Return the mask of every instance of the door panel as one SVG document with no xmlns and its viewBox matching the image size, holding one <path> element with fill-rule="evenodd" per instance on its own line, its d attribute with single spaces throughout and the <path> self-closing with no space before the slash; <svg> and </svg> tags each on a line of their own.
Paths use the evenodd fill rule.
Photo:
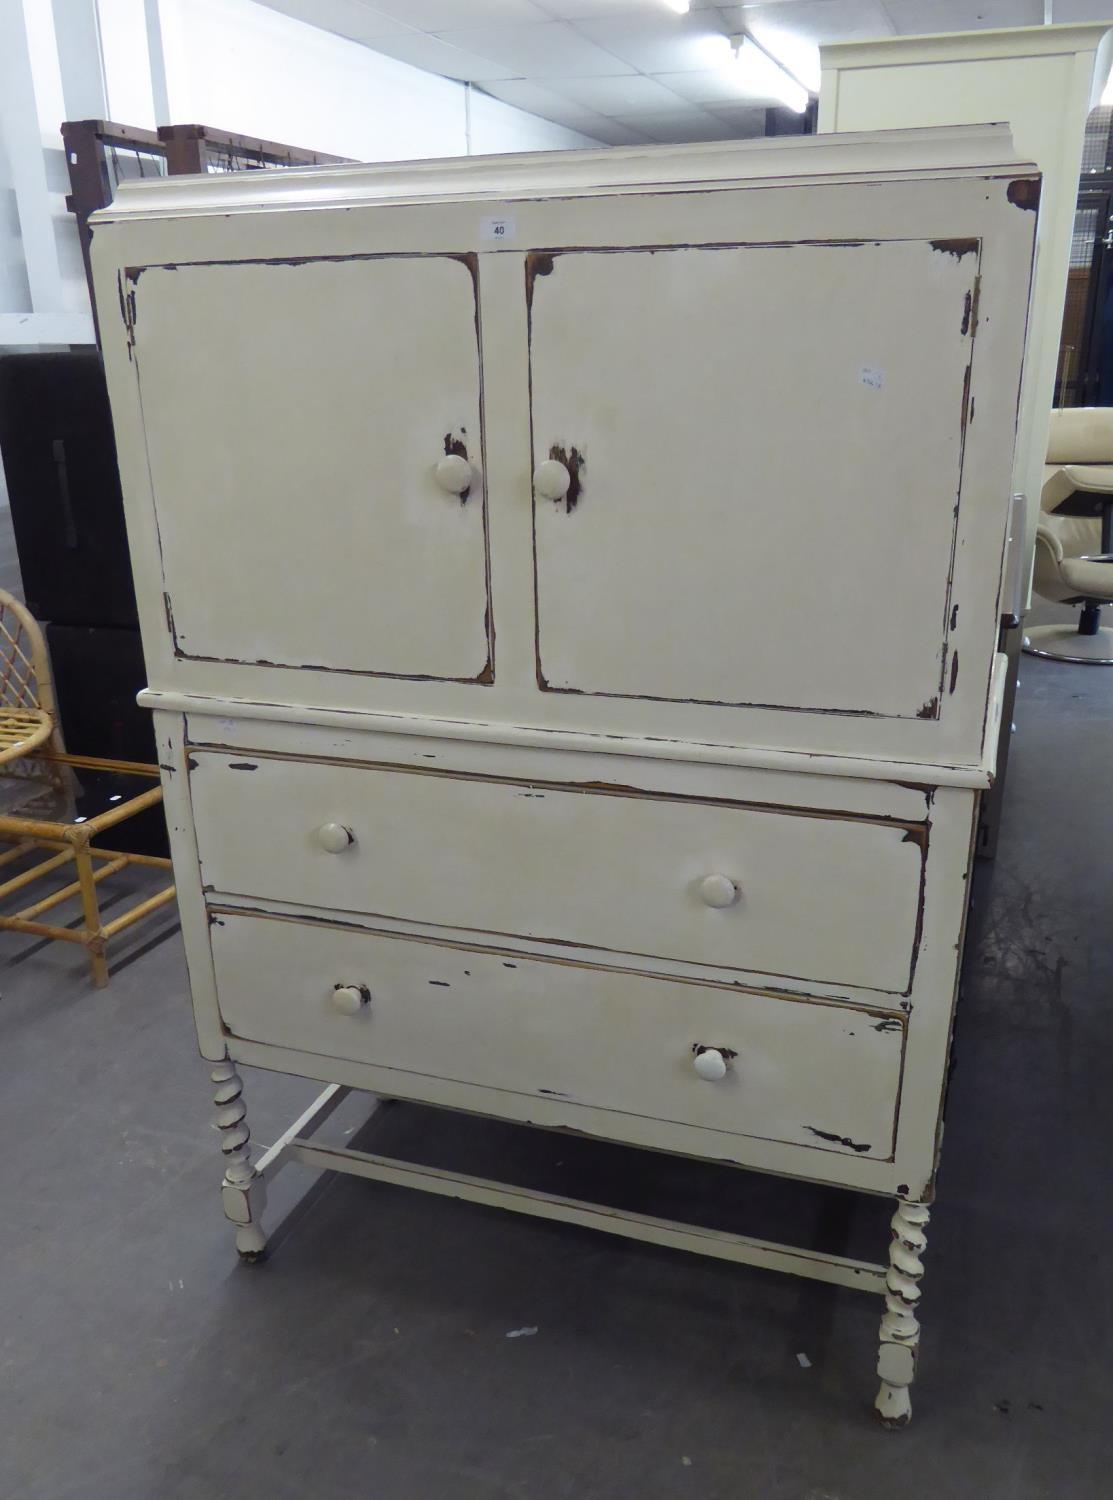
<svg viewBox="0 0 1113 1500">
<path fill-rule="evenodd" d="M 139 267 L 128 272 L 134 304 L 131 316 L 170 626 L 179 656 L 354 673 L 485 681 L 491 678 L 476 275 L 469 259 L 445 254 Z M 475 479 L 464 499 L 439 487 L 435 467 L 450 449 L 469 458 Z"/>
<path fill-rule="evenodd" d="M 938 716 L 945 659 L 950 585 L 973 341 L 978 241 L 891 240 L 565 252 L 531 256 L 527 262 L 534 464 L 553 456 L 579 471 L 563 501 L 534 500 L 538 679 L 545 690 L 915 719 Z"/>
</svg>

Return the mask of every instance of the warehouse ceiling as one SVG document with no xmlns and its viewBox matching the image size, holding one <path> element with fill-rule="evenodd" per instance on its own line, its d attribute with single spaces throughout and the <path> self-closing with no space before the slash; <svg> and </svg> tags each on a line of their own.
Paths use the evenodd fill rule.
<svg viewBox="0 0 1113 1500">
<path fill-rule="evenodd" d="M 266 0 L 272 7 L 425 70 L 476 85 L 496 97 L 609 144 L 710 140 L 763 133 L 766 107 L 802 102 L 800 87 L 818 89 L 818 44 L 913 34 L 1110 19 L 1113 25 L 1113 0 L 768 0 L 747 4 L 717 4 L 710 0 L 689 0 L 690 10 L 682 15 L 684 0 L 366 0 Z M 736 60 L 730 40 L 748 32 L 758 45 Z M 789 70 L 781 74 L 770 56 Z"/>
</svg>

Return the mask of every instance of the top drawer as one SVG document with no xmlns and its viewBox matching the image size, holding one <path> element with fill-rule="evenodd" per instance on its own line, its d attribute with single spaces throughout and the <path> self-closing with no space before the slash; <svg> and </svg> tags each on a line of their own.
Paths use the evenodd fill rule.
<svg viewBox="0 0 1113 1500">
<path fill-rule="evenodd" d="M 292 760 L 285 757 L 194 751 L 191 787 L 203 881 L 209 890 L 651 959 L 671 960 L 795 980 L 904 994 L 910 986 L 917 932 L 926 831 L 922 825 L 622 790 L 489 779 L 451 773 Z M 328 824 L 350 829 L 354 840 L 334 853 L 326 849 Z"/>
</svg>

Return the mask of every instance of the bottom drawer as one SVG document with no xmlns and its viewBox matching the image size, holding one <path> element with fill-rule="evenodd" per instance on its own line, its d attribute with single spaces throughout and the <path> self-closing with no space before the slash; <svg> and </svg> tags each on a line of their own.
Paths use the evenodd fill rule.
<svg viewBox="0 0 1113 1500">
<path fill-rule="evenodd" d="M 733 987 L 640 975 L 379 932 L 226 911 L 214 913 L 211 937 L 221 1015 L 228 1032 L 247 1040 L 396 1071 L 385 1091 L 406 1098 L 408 1074 L 451 1080 L 528 1097 L 546 1096 L 588 1107 L 880 1160 L 892 1155 L 904 1036 L 903 1021 L 825 1002 L 755 993 Z M 717 1049 L 728 1061 L 722 1078 L 702 1078 L 696 1066 L 699 1049 Z"/>
</svg>

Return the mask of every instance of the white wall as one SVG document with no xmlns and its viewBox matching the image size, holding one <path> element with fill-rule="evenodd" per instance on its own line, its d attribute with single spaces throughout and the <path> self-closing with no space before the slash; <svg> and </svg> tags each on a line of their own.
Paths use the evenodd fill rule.
<svg viewBox="0 0 1113 1500">
<path fill-rule="evenodd" d="M 379 161 L 466 154 L 468 147 L 466 86 L 420 70 L 250 0 L 159 0 L 167 101 L 173 123 L 197 123 L 362 160 Z M 588 138 L 471 91 L 472 152 L 567 148 L 597 144 Z M 100 0 L 101 5 L 134 5 L 138 0 Z M 106 35 L 106 70 L 112 45 Z"/>
<path fill-rule="evenodd" d="M 59 127 L 67 112 L 50 0 L 0 0 L 0 349 L 92 341 L 92 326 L 74 222 L 65 207 L 68 177 Z"/>
<path fill-rule="evenodd" d="M 572 130 L 535 116 L 473 88 L 470 92 L 470 150 L 473 155 L 536 150 L 569 149 L 600 145 L 599 143 Z"/>
<path fill-rule="evenodd" d="M 95 0 L 95 7 L 108 119 L 118 123 L 153 130 L 158 123 L 170 123 L 157 120 L 152 85 L 152 73 L 148 42 L 146 0 Z"/>
</svg>

